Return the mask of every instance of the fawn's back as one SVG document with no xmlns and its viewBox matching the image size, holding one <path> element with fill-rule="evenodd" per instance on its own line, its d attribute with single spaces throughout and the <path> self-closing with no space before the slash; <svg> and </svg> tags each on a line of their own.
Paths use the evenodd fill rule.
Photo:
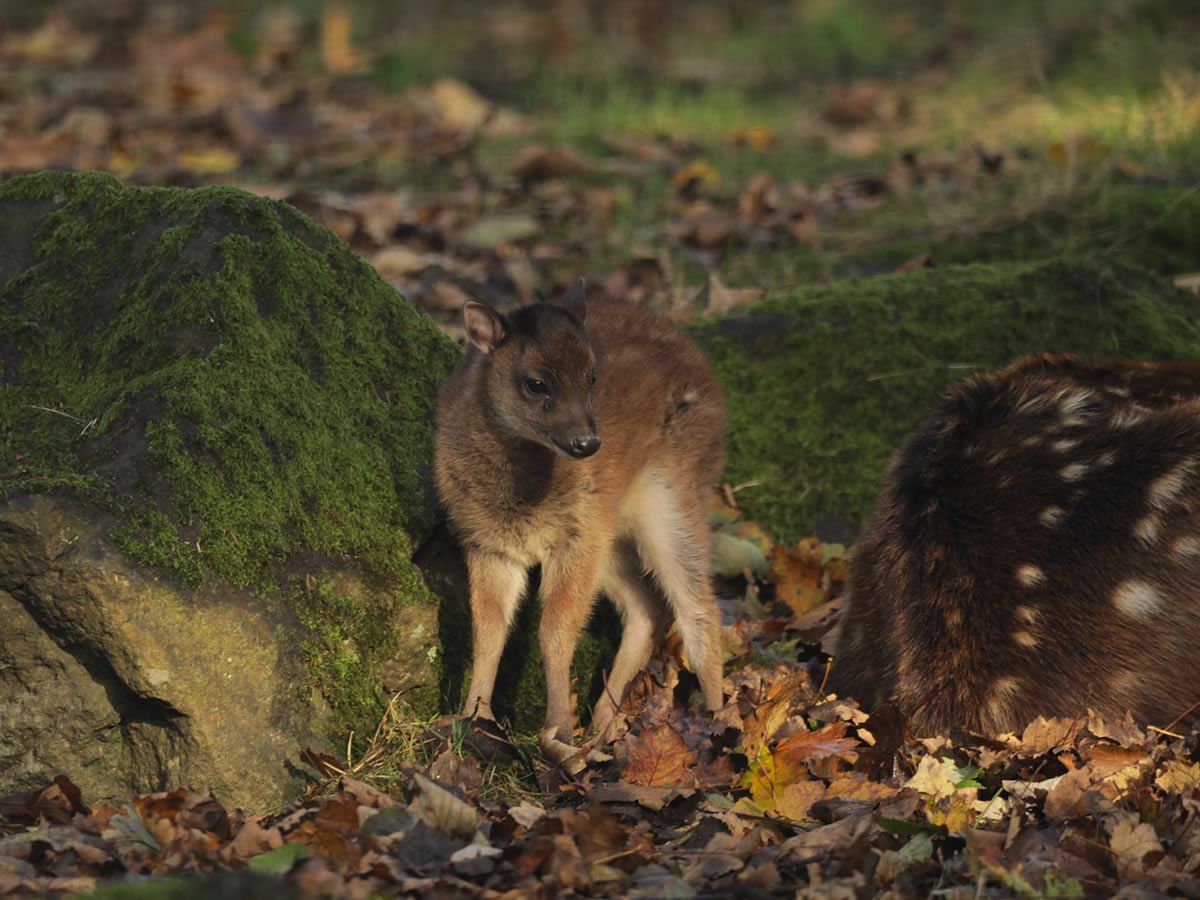
<svg viewBox="0 0 1200 900">
<path fill-rule="evenodd" d="M 966 728 L 996 731 L 1016 729 L 1037 715 L 1079 716 L 1089 709 L 1117 717 L 1130 709 L 1140 721 L 1166 726 L 1200 698 L 1200 366 L 1147 363 L 1086 364 L 1069 357 L 1040 356 L 1023 359 L 1006 370 L 957 384 L 893 459 L 869 524 L 856 548 L 850 571 L 850 592 L 833 669 L 833 687 L 869 706 L 893 697 L 918 731 Z"/>
</svg>

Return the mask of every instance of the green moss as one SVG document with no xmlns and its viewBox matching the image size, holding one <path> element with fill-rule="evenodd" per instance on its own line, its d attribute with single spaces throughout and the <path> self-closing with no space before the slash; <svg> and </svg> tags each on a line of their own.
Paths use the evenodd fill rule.
<svg viewBox="0 0 1200 900">
<path fill-rule="evenodd" d="M 389 590 L 364 591 L 319 574 L 294 583 L 291 595 L 297 616 L 308 632 L 300 647 L 317 687 L 328 700 L 341 726 L 368 741 L 387 709 L 387 700 L 382 689 L 389 663 L 399 660 L 406 669 L 428 667 L 434 660 L 419 658 L 427 640 L 412 646 L 402 628 L 394 627 L 401 608 L 419 598 L 424 602 L 433 602 L 422 582 L 415 577 Z M 405 701 L 414 709 L 429 710 L 437 707 L 436 685 L 428 684 L 423 696 L 415 696 L 411 691 L 405 692 Z"/>
<path fill-rule="evenodd" d="M 277 576 L 296 560 L 329 559 L 359 567 L 383 586 L 368 600 L 318 603 L 305 608 L 314 676 L 349 720 L 358 718 L 376 687 L 378 658 L 395 647 L 393 603 L 432 603 L 410 563 L 412 548 L 430 529 L 434 515 L 422 478 L 430 463 L 434 390 L 459 355 L 450 340 L 334 237 L 288 206 L 232 189 L 130 189 L 107 176 L 46 173 L 0 184 L 0 364 L 0 473 L 4 492 L 71 488 L 112 509 L 120 522 L 113 534 L 127 552 L 143 563 L 164 567 L 188 585 L 216 579 L 278 597 Z M 318 627 L 323 614 L 333 617 L 332 633 Z M 342 651 L 356 645 L 357 660 Z"/>
<path fill-rule="evenodd" d="M 782 539 L 793 540 L 815 529 L 840 539 L 849 536 L 866 517 L 887 459 L 915 424 L 929 412 L 945 385 L 976 370 L 998 367 L 1023 354 L 1042 351 L 1075 352 L 1085 356 L 1178 359 L 1200 359 L 1200 299 L 1139 270 L 1081 259 L 1028 264 L 963 266 L 839 283 L 770 299 L 718 320 L 699 323 L 690 330 L 708 354 L 728 395 L 727 480 L 762 482 L 738 494 L 749 515 Z"/>
</svg>

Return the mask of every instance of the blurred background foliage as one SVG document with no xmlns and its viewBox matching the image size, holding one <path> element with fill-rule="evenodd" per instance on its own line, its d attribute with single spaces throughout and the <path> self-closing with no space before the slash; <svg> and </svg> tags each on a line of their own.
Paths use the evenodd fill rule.
<svg viewBox="0 0 1200 900">
<path fill-rule="evenodd" d="M 3 3 L 0 15 L 0 175 L 48 167 L 106 169 L 133 183 L 233 183 L 288 200 L 333 229 L 453 331 L 453 311 L 467 293 L 505 304 L 553 291 L 578 273 L 648 300 L 682 318 L 812 282 L 949 263 L 1095 252 L 1177 276 L 1200 269 L 1200 9 L 1189 0 L 1017 0 L 1003 4 L 981 0 L 548 0 L 544 2 L 337 2 L 326 0 L 196 2 Z"/>
</svg>

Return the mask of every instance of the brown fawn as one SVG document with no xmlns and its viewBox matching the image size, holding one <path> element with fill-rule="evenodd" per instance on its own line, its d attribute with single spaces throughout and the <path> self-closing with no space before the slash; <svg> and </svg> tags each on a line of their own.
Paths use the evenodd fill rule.
<svg viewBox="0 0 1200 900">
<path fill-rule="evenodd" d="M 1000 373 L 977 376 L 952 387 L 892 460 L 869 525 L 856 546 L 849 572 L 849 594 L 832 670 L 832 687 L 868 707 L 894 699 L 917 734 L 963 729 L 996 732 L 1019 729 L 1036 715 L 1078 717 L 1091 708 L 1104 717 L 1122 717 L 1130 710 L 1141 723 L 1168 726 L 1200 702 L 1200 365 L 1131 362 L 1090 364 L 1068 356 L 1027 356 Z"/>
<path fill-rule="evenodd" d="M 501 655 L 532 566 L 541 565 L 539 641 L 545 667 L 547 698 L 546 723 L 560 742 L 571 740 L 570 666 L 579 635 L 601 591 L 614 603 L 623 618 L 623 634 L 604 693 L 593 711 L 593 729 L 602 735 L 632 678 L 646 665 L 664 621 L 663 597 L 675 614 L 689 664 L 697 674 L 706 706 L 715 710 L 723 699 L 718 610 L 710 586 L 706 495 L 721 472 L 725 413 L 722 394 L 700 350 L 667 322 L 643 310 L 613 301 L 586 301 L 581 281 L 560 305 L 533 304 L 505 316 L 480 303 L 468 302 L 462 310 L 469 344 L 465 359 L 443 386 L 438 401 L 434 464 L 437 490 L 464 547 L 469 579 L 475 658 L 465 714 L 491 716 L 491 698 Z"/>
</svg>

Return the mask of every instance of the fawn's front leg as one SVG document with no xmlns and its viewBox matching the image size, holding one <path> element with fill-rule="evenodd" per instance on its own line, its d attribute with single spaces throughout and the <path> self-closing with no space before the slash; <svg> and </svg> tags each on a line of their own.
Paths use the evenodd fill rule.
<svg viewBox="0 0 1200 900">
<path fill-rule="evenodd" d="M 527 584 L 528 573 L 525 567 L 507 557 L 475 549 L 468 549 L 466 555 L 469 579 L 473 642 L 473 668 L 470 688 L 463 714 L 469 717 L 479 715 L 492 718 L 491 701 L 499 662 L 505 645 L 508 632 Z"/>
<path fill-rule="evenodd" d="M 586 623 L 596 598 L 598 578 L 608 542 L 581 539 L 557 551 L 543 564 L 541 591 L 542 612 L 539 634 L 540 646 L 544 661 L 547 693 L 546 727 L 555 729 L 555 737 L 566 744 L 571 741 L 573 711 L 570 700 L 570 668 L 580 632 Z"/>
</svg>

